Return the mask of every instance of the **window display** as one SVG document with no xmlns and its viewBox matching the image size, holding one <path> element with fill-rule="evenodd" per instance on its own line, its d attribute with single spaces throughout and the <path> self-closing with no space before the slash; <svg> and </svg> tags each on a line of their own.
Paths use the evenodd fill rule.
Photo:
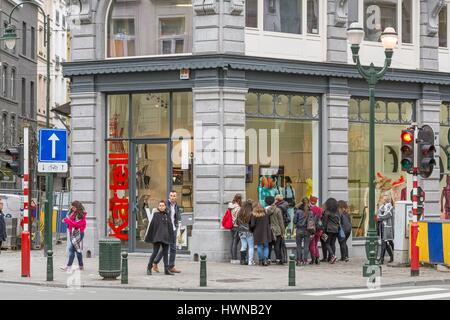
<svg viewBox="0 0 450 320">
<path fill-rule="evenodd" d="M 302 0 L 264 0 L 264 30 L 267 31 L 300 34 L 302 33 Z"/>
<path fill-rule="evenodd" d="M 293 217 L 293 206 L 299 203 L 301 198 L 313 194 L 318 196 L 319 188 L 320 147 L 319 132 L 319 116 L 320 97 L 291 94 L 264 92 L 248 92 L 246 103 L 246 128 L 247 132 L 246 147 L 246 162 L 247 166 L 246 181 L 246 198 L 258 201 L 264 205 L 264 198 L 269 195 L 283 194 L 285 198 L 290 198 L 290 213 Z M 295 228 L 291 225 L 287 228 L 286 235 L 288 239 L 295 237 Z M 278 139 L 271 138 L 275 130 Z M 278 152 L 276 157 L 272 152 Z M 253 141 L 254 137 L 257 137 L 257 141 Z"/>
<path fill-rule="evenodd" d="M 441 188 L 446 187 L 446 180 L 445 173 L 448 172 L 448 167 L 450 164 L 450 145 L 448 140 L 450 133 L 450 102 L 443 102 L 441 106 L 440 113 L 440 118 L 439 141 L 439 157 L 440 179 L 440 184 Z"/>
<path fill-rule="evenodd" d="M 364 98 L 351 98 L 349 102 L 349 121 L 348 144 L 349 148 L 348 167 L 349 204 L 354 237 L 362 237 L 366 236 L 368 228 L 368 177 L 369 141 L 368 100 Z M 405 178 L 404 174 L 400 168 L 401 155 L 400 150 L 400 132 L 407 125 L 414 121 L 415 107 L 413 101 L 376 100 L 375 121 L 375 169 L 379 179 L 388 181 L 396 187 L 396 196 Z"/>
</svg>

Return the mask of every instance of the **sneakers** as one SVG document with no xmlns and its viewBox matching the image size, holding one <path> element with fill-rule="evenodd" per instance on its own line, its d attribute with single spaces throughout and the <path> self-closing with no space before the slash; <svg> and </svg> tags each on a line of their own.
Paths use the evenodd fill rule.
<svg viewBox="0 0 450 320">
<path fill-rule="evenodd" d="M 60 268 L 59 266 L 60 270 L 67 272 L 70 272 L 71 271 L 71 267 L 69 266 L 60 266 Z"/>
<path fill-rule="evenodd" d="M 181 273 L 181 271 L 176 269 L 177 268 L 173 267 L 169 269 L 168 270 L 172 273 Z"/>
<path fill-rule="evenodd" d="M 332 256 L 334 257 L 331 257 L 330 262 L 330 264 L 334 264 L 335 263 L 337 259 L 336 256 Z"/>
<path fill-rule="evenodd" d="M 152 271 L 157 272 L 155 273 L 159 273 L 160 272 L 158 268 L 158 265 L 154 263 L 153 264 Z"/>
<path fill-rule="evenodd" d="M 148 267 L 147 270 L 147 275 L 152 275 L 152 272 L 150 267 Z"/>
<path fill-rule="evenodd" d="M 257 264 L 252 260 L 249 260 L 248 264 L 249 266 L 253 266 Z"/>
</svg>

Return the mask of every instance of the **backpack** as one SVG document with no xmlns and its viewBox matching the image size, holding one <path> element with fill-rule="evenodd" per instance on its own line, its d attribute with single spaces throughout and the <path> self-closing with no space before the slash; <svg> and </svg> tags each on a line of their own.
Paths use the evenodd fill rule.
<svg viewBox="0 0 450 320">
<path fill-rule="evenodd" d="M 291 221 L 291 219 L 289 215 L 288 210 L 284 210 L 282 207 L 278 207 L 277 205 L 277 209 L 278 208 L 281 210 L 282 214 L 285 227 L 287 227 Z"/>
<path fill-rule="evenodd" d="M 316 224 L 313 217 L 311 215 L 307 220 L 307 224 L 306 228 L 307 230 L 310 234 L 314 234 L 316 231 Z"/>
<path fill-rule="evenodd" d="M 231 229 L 233 228 L 233 224 L 231 210 L 228 208 L 225 214 L 222 219 L 222 227 L 226 229 Z"/>
</svg>

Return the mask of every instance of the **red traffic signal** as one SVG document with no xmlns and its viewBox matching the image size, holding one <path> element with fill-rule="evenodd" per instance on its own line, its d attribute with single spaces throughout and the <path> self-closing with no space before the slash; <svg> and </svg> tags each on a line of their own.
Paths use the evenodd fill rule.
<svg viewBox="0 0 450 320">
<path fill-rule="evenodd" d="M 414 137 L 413 133 L 409 132 L 411 131 L 404 130 L 401 135 L 401 138 L 403 142 L 409 143 L 413 141 Z"/>
</svg>

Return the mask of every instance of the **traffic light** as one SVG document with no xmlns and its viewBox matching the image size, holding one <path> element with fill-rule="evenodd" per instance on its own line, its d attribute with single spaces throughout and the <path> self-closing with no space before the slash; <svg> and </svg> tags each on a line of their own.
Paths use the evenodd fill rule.
<svg viewBox="0 0 450 320">
<path fill-rule="evenodd" d="M 24 161 L 23 146 L 21 145 L 7 149 L 6 150 L 6 155 L 11 156 L 11 160 L 6 162 L 6 168 L 9 168 L 14 174 L 15 175 L 20 177 L 23 176 L 23 163 Z"/>
<path fill-rule="evenodd" d="M 402 144 L 401 148 L 402 158 L 401 162 L 402 170 L 408 172 L 408 173 L 412 173 L 414 164 L 414 129 L 412 128 L 407 128 L 409 129 L 402 130 L 401 136 Z"/>
<path fill-rule="evenodd" d="M 424 178 L 428 178 L 432 173 L 433 169 L 436 164 L 434 157 L 436 150 L 434 144 L 435 138 L 433 129 L 429 125 L 425 125 L 419 129 L 418 140 L 418 163 L 419 171 L 420 175 Z"/>
</svg>

